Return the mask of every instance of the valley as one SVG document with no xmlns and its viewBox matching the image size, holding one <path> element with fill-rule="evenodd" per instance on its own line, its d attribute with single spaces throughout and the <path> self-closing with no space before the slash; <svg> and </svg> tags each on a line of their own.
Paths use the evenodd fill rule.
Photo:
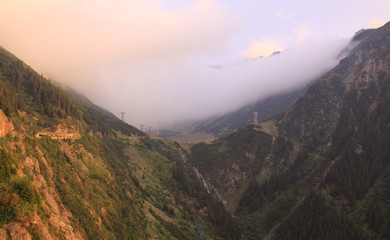
<svg viewBox="0 0 390 240">
<path fill-rule="evenodd" d="M 382 27 L 359 32 L 352 41 L 356 45 L 338 65 L 304 89 L 280 96 L 269 104 L 250 107 L 215 120 L 209 120 L 197 125 L 199 132 L 216 137 L 206 142 L 191 143 L 157 137 L 143 132 L 119 119 L 114 115 L 74 93 L 69 93 L 42 76 L 5 49 L 0 50 L 0 239 L 232 239 L 389 239 L 390 209 L 390 110 L 390 22 Z M 270 110 L 259 121 L 247 122 L 259 106 Z"/>
</svg>

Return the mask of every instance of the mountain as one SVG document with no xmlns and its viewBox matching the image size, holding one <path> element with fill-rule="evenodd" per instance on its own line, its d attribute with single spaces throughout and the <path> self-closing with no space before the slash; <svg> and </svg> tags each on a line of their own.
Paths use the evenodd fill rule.
<svg viewBox="0 0 390 240">
<path fill-rule="evenodd" d="M 255 121 L 262 122 L 284 111 L 290 107 L 294 102 L 306 89 L 305 88 L 301 88 L 290 92 L 278 94 L 245 106 L 233 112 L 217 117 L 215 117 L 205 120 L 199 122 L 194 125 L 192 132 L 201 132 L 212 133 L 215 137 L 220 137 L 239 128 L 249 124 L 254 121 L 254 113 L 258 114 Z"/>
<path fill-rule="evenodd" d="M 152 137 L 121 121 L 111 113 L 96 106 L 84 97 L 73 92 L 72 96 L 50 81 L 37 74 L 28 66 L 4 49 L 0 47 L 0 239 L 178 239 L 192 239 L 196 238 L 219 239 L 240 239 L 240 233 L 237 223 L 227 211 L 221 202 L 210 193 L 195 170 L 185 162 L 187 152 L 183 146 L 172 140 L 164 140 Z"/>
<path fill-rule="evenodd" d="M 353 39 L 356 46 L 338 65 L 312 84 L 285 112 L 264 122 L 246 125 L 211 142 L 192 145 L 153 137 L 121 121 L 112 114 L 98 107 L 80 95 L 75 98 L 33 70 L 4 49 L 0 48 L 0 239 L 249 239 L 390 239 L 390 137 L 390 22 L 383 27 L 359 32 Z"/>
<path fill-rule="evenodd" d="M 260 124 L 250 124 L 210 143 L 200 143 L 192 146 L 188 161 L 216 191 L 230 212 L 235 216 L 243 232 L 243 239 L 390 239 L 390 180 L 390 123 L 390 22 L 380 28 L 361 31 L 352 39 L 356 47 L 338 65 L 312 84 L 307 90 L 285 113 Z"/>
<path fill-rule="evenodd" d="M 218 115 L 200 120 L 188 121 L 184 121 L 179 123 L 175 123 L 163 130 L 157 130 L 153 133 L 163 138 L 170 138 L 185 142 L 194 142 L 209 141 L 221 137 L 238 129 L 239 128 L 254 122 L 263 122 L 287 110 L 296 100 L 300 96 L 307 90 L 308 86 L 316 79 L 312 79 L 308 84 L 299 86 L 294 89 L 265 97 L 251 103 L 245 105 L 235 110 L 222 115 Z M 337 58 L 340 59 L 349 53 L 350 49 L 354 47 L 354 43 L 353 42 L 338 54 Z M 281 54 L 284 54 L 278 51 L 273 53 L 270 57 Z M 213 66 L 219 68 L 222 66 Z M 258 58 L 255 59 L 250 61 L 258 60 Z"/>
<path fill-rule="evenodd" d="M 220 116 L 216 116 L 206 119 L 198 121 L 191 121 L 173 124 L 174 126 L 168 129 L 157 131 L 153 133 L 163 138 L 174 139 L 184 142 L 199 142 L 212 140 L 223 136 L 249 124 L 255 120 L 258 122 L 263 122 L 288 109 L 295 101 L 298 97 L 304 93 L 307 87 L 303 87 L 295 90 L 271 96 L 253 103 L 244 106 L 232 112 Z"/>
<path fill-rule="evenodd" d="M 119 120 L 116 115 L 105 109 L 101 108 L 101 107 L 94 104 L 94 103 L 81 93 L 73 89 L 74 88 L 66 87 L 62 86 L 63 89 L 71 96 L 76 99 L 76 100 L 89 108 L 90 108 L 98 112 L 111 118 L 113 118 Z"/>
</svg>

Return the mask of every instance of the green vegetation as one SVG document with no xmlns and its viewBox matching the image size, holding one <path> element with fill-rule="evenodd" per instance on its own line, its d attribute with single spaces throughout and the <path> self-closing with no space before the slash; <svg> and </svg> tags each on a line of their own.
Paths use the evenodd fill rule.
<svg viewBox="0 0 390 240">
<path fill-rule="evenodd" d="M 41 196 L 35 190 L 31 181 L 28 177 L 21 177 L 16 174 L 16 162 L 15 157 L 5 150 L 3 145 L 0 149 L 0 160 L 1 158 L 0 167 L 0 227 L 18 218 L 28 215 L 32 215 L 36 207 L 41 205 Z"/>
<path fill-rule="evenodd" d="M 182 160 L 187 153 L 177 142 L 154 139 L 121 121 L 114 116 L 95 106 L 87 107 L 35 72 L 4 49 L 0 49 L 0 107 L 7 117 L 8 121 L 14 124 L 16 130 L 0 140 L 0 227 L 4 227 L 13 222 L 27 222 L 26 228 L 34 239 L 42 238 L 41 227 L 46 228 L 52 236 L 63 239 L 70 229 L 85 239 L 188 239 L 195 238 L 195 226 L 201 225 L 206 227 L 199 233 L 205 238 L 218 239 L 239 239 L 240 233 L 236 223 L 221 203 L 209 194 L 190 166 Z M 49 137 L 35 138 L 37 132 L 57 130 L 59 124 L 80 133 L 81 137 L 76 139 L 54 140 Z M 43 223 L 37 223 L 34 218 L 39 218 Z M 43 224 L 40 228 L 33 224 Z M 67 227 L 68 221 L 72 228 Z"/>
<path fill-rule="evenodd" d="M 214 174 L 219 169 L 236 162 L 240 165 L 240 169 L 247 171 L 252 167 L 256 168 L 248 159 L 248 152 L 257 152 L 256 156 L 259 160 L 264 158 L 269 153 L 272 142 L 272 137 L 264 132 L 255 131 L 253 125 L 249 125 L 241 129 L 215 141 L 211 144 L 199 143 L 191 148 L 192 153 L 189 157 L 188 161 L 199 169 L 202 173 L 209 174 Z M 260 164 L 262 163 L 255 160 L 256 164 Z"/>
<path fill-rule="evenodd" d="M 189 196 L 194 198 L 200 203 L 199 208 L 208 208 L 207 218 L 210 222 L 214 224 L 216 232 L 225 239 L 240 239 L 240 231 L 238 228 L 237 223 L 228 212 L 227 212 L 222 203 L 208 193 L 202 185 L 195 175 L 193 171 L 181 161 L 177 161 L 174 168 L 172 173 L 173 177 L 177 182 L 181 190 L 188 194 Z"/>
<path fill-rule="evenodd" d="M 388 106 L 390 105 L 390 69 L 389 60 L 390 48 L 388 40 L 390 33 L 390 23 L 381 29 L 361 33 L 359 46 L 337 66 L 309 87 L 306 93 L 285 113 L 255 127 L 245 127 L 210 144 L 198 144 L 191 149 L 192 153 L 189 159 L 223 196 L 231 210 L 236 215 L 245 239 L 389 239 L 389 188 L 390 114 Z M 233 190 L 240 193 L 241 198 L 236 205 L 229 192 Z M 267 133 L 256 137 L 250 129 Z"/>
<path fill-rule="evenodd" d="M 372 239 L 367 236 L 359 229 L 354 226 L 352 221 L 348 217 L 345 211 L 341 206 L 337 206 L 334 202 L 330 202 L 321 193 L 315 192 L 310 192 L 299 205 L 297 208 L 293 209 L 286 219 L 282 222 L 273 235 L 273 239 L 316 239 L 320 240 L 335 239 Z"/>
<path fill-rule="evenodd" d="M 42 228 L 59 240 L 74 235 L 89 239 L 232 239 L 390 239 L 390 161 L 390 124 L 390 81 L 389 48 L 390 23 L 382 31 L 365 33 L 358 47 L 335 68 L 312 85 L 305 94 L 284 114 L 262 124 L 251 124 L 208 144 L 202 143 L 194 145 L 189 154 L 176 141 L 155 139 L 120 121 L 114 116 L 95 106 L 87 107 L 35 72 L 4 50 L 0 48 L 0 107 L 15 129 L 0 140 L 0 228 L 12 227 L 10 223 L 17 223 L 26 228 L 34 239 L 43 238 Z M 57 130 L 61 127 L 66 127 L 77 133 L 76 139 L 54 140 L 47 136 L 35 137 L 36 132 Z"/>
<path fill-rule="evenodd" d="M 39 75 L 26 65 L 4 49 L 0 48 L 0 107 L 8 117 L 14 116 L 21 111 L 26 111 L 27 113 L 39 118 L 38 126 L 47 128 L 59 123 L 63 122 L 69 118 L 73 119 L 73 123 L 82 122 L 87 129 L 80 128 L 79 130 L 90 130 L 107 135 L 115 135 L 116 130 L 128 135 L 143 135 L 143 133 L 116 118 L 111 115 L 105 114 L 96 109 L 89 108 L 77 101 L 59 87 L 53 84 L 50 80 L 46 80 L 43 76 Z"/>
</svg>

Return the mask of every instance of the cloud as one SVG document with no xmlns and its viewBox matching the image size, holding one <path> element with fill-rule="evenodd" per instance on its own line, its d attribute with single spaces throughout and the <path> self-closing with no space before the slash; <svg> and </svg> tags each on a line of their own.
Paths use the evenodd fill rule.
<svg viewBox="0 0 390 240">
<path fill-rule="evenodd" d="M 199 119 L 233 110 L 250 102 L 283 91 L 301 86 L 314 79 L 337 63 L 336 57 L 346 41 L 331 39 L 315 42 L 309 41 L 304 27 L 296 33 L 305 41 L 300 45 L 269 58 L 250 60 L 235 64 L 212 69 L 201 61 L 206 58 L 222 55 L 226 52 L 230 39 L 240 26 L 237 20 L 226 12 L 223 5 L 213 0 L 193 0 L 189 1 L 163 0 L 140 1 L 136 0 L 33 0 L 0 0 L 0 44 L 37 70 L 82 92 L 97 104 L 115 113 L 126 112 L 126 121 L 136 126 L 140 124 L 155 125 L 160 121 L 166 124 L 176 120 Z M 270 55 L 273 51 L 283 50 L 284 46 L 278 38 L 268 37 L 253 41 L 243 55 L 249 58 Z"/>
<path fill-rule="evenodd" d="M 295 42 L 295 44 L 297 44 L 299 45 L 304 43 L 310 35 L 308 26 L 306 25 L 301 25 L 295 28 L 294 29 L 294 33 L 296 34 L 297 38 Z"/>
<path fill-rule="evenodd" d="M 382 26 L 386 23 L 386 21 L 375 19 L 371 20 L 371 22 L 369 28 L 378 28 Z"/>
<path fill-rule="evenodd" d="M 283 51 L 284 49 L 283 44 L 275 40 L 271 37 L 265 38 L 267 37 L 264 37 L 254 41 L 251 44 L 242 54 L 243 57 L 251 59 L 259 57 L 267 57 L 271 55 L 275 52 L 278 51 Z"/>
<path fill-rule="evenodd" d="M 314 80 L 338 63 L 337 57 L 340 52 L 347 44 L 349 40 L 343 39 L 331 39 L 314 40 L 311 40 L 299 46 L 286 50 L 281 54 L 266 58 L 260 58 L 249 61 L 244 61 L 238 64 L 230 65 L 219 68 L 195 69 L 197 74 L 193 77 L 198 81 L 189 81 L 195 84 L 187 89 L 188 99 L 197 103 L 189 103 L 188 106 L 197 106 L 203 109 L 190 108 L 192 117 L 210 115 L 233 110 L 238 108 L 250 102 L 259 100 L 277 93 L 285 92 L 291 90 L 301 87 Z M 201 98 L 196 98 L 196 96 L 201 96 Z"/>
<path fill-rule="evenodd" d="M 138 76 L 142 76 L 143 83 L 136 84 L 136 88 L 124 81 L 124 85 L 117 87 L 110 85 L 104 86 L 104 91 L 108 94 L 106 105 L 109 109 L 116 109 L 118 113 L 122 106 L 126 107 L 127 118 L 137 124 L 142 123 L 156 126 L 159 120 L 164 125 L 176 120 L 186 120 L 201 119 L 234 110 L 247 104 L 274 94 L 284 92 L 301 87 L 314 80 L 338 63 L 337 56 L 347 43 L 346 39 L 325 39 L 316 41 L 312 40 L 285 51 L 281 54 L 266 58 L 260 58 L 214 68 L 192 64 L 181 65 L 181 71 L 173 70 L 172 66 L 163 64 L 158 67 L 139 69 Z M 134 72 L 127 71 L 120 67 L 111 72 L 112 76 L 108 76 L 108 80 L 114 76 L 118 79 L 128 79 L 134 77 Z M 151 80 L 157 76 L 164 81 L 158 82 Z M 116 101 L 109 100 L 114 97 Z M 102 82 L 108 82 L 102 78 Z"/>
<path fill-rule="evenodd" d="M 302 45 L 307 41 L 310 36 L 309 28 L 307 24 L 303 24 L 292 28 L 292 34 L 293 38 L 284 37 L 283 41 L 279 40 L 276 40 L 276 38 L 271 36 L 269 37 L 262 37 L 252 42 L 247 49 L 242 52 L 242 57 L 247 59 L 251 59 L 259 57 L 267 57 L 278 51 L 282 51 L 286 49 L 284 42 L 290 42 L 290 46 L 286 46 L 289 48 L 295 45 Z"/>
<path fill-rule="evenodd" d="M 295 14 L 291 12 L 281 11 L 283 10 L 278 10 L 275 14 L 276 17 L 288 20 L 292 20 L 290 19 L 294 18 Z"/>
<path fill-rule="evenodd" d="M 213 0 L 178 1 L 150 0 L 146 1 L 130 0 L 126 1 L 122 0 L 103 1 L 99 0 L 16 0 L 10 1 L 0 0 L 0 45 L 11 51 L 40 73 L 73 87 L 84 93 L 96 103 L 105 107 L 114 112 L 126 110 L 129 122 L 141 122 L 153 117 L 149 114 L 157 105 L 143 97 L 147 94 L 161 102 L 167 85 L 175 89 L 177 77 L 191 65 L 193 60 L 197 56 L 217 55 L 222 53 L 230 36 L 236 31 L 238 25 L 236 19 L 228 16 L 222 5 Z"/>
<path fill-rule="evenodd" d="M 39 70 L 44 71 L 58 77 L 73 71 L 86 72 L 86 68 L 92 68 L 117 61 L 140 62 L 168 61 L 172 59 L 185 58 L 192 54 L 208 54 L 222 50 L 226 38 L 236 30 L 236 23 L 227 15 L 219 4 L 212 0 L 185 1 L 181 6 L 176 4 L 166 9 L 165 1 L 158 0 L 142 1 L 131 0 L 127 1 L 119 0 L 105 1 L 83 0 L 38 0 L 34 1 L 22 0 L 2 1 L 0 9 L 0 44 L 9 49 Z"/>
</svg>

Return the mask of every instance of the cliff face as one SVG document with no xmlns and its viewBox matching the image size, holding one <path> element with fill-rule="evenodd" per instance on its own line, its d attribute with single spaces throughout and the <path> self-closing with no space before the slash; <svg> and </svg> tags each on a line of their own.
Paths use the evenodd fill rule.
<svg viewBox="0 0 390 240">
<path fill-rule="evenodd" d="M 10 123 L 4 113 L 0 109 L 0 137 L 5 137 L 7 133 L 11 133 L 12 132 L 14 128 L 12 123 Z"/>
</svg>

